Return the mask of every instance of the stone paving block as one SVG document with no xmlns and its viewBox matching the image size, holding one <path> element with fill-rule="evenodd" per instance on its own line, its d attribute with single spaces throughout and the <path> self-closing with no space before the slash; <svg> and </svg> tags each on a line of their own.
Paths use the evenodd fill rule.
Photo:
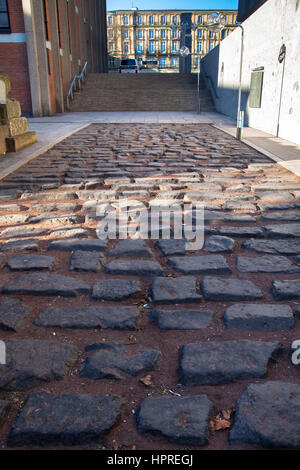
<svg viewBox="0 0 300 470">
<path fill-rule="evenodd" d="M 36 201 L 45 200 L 63 200 L 68 199 L 70 200 L 77 199 L 77 195 L 75 193 L 71 192 L 60 192 L 50 193 L 40 192 L 38 193 L 24 193 L 21 195 L 21 199 L 24 200 L 38 200 Z"/>
<path fill-rule="evenodd" d="M 0 215 L 0 224 L 17 224 L 26 223 L 29 219 L 29 215 L 27 214 L 19 213 L 17 214 L 10 214 Z"/>
<path fill-rule="evenodd" d="M 251 215 L 245 214 L 238 214 L 226 212 L 218 211 L 213 211 L 205 210 L 204 216 L 206 221 L 214 221 L 235 222 L 256 222 L 256 218 Z"/>
<path fill-rule="evenodd" d="M 296 384 L 280 381 L 269 381 L 262 384 L 250 384 L 240 397 L 238 401 L 233 426 L 230 432 L 230 441 L 233 443 L 239 443 L 256 444 L 268 448 L 292 448 L 300 446 L 300 386 Z"/>
<path fill-rule="evenodd" d="M 278 224 L 276 225 L 272 225 L 264 226 L 264 228 L 266 232 L 268 238 L 278 239 L 283 238 L 294 238 L 292 237 L 299 238 L 300 236 L 300 224 Z"/>
<path fill-rule="evenodd" d="M 234 240 L 226 236 L 214 235 L 212 235 L 205 240 L 204 246 L 203 250 L 210 252 L 232 252 L 234 248 L 235 243 Z"/>
<path fill-rule="evenodd" d="M 7 297 L 0 297 L 0 330 L 5 330 L 18 331 L 21 327 L 24 319 L 31 309 L 27 307 L 18 299 Z"/>
<path fill-rule="evenodd" d="M 212 342 L 214 341 L 185 344 L 180 350 L 179 355 L 179 370 L 180 380 L 182 384 L 187 386 L 204 385 L 208 384 L 211 385 L 225 383 L 252 378 L 266 378 L 268 362 L 278 354 L 282 352 L 282 345 L 278 342 L 248 341 L 250 340 L 234 340 L 232 341 Z"/>
<path fill-rule="evenodd" d="M 138 430 L 142 433 L 149 432 L 162 435 L 172 442 L 188 445 L 204 445 L 208 443 L 209 433 L 208 421 L 213 409 L 213 405 L 206 395 L 194 395 L 196 396 L 176 397 L 148 397 L 144 399 L 136 413 L 136 419 Z"/>
<path fill-rule="evenodd" d="M 10 204 L 2 205 L 1 203 L 0 210 L 0 211 L 17 212 L 19 212 L 23 210 L 26 210 L 27 208 L 23 206 L 21 206 L 17 204 Z"/>
<path fill-rule="evenodd" d="M 185 254 L 186 246 L 186 241 L 183 239 L 172 239 L 168 240 L 159 240 L 156 242 L 156 246 L 158 246 L 163 253 L 163 254 L 167 256 L 170 255 L 183 255 Z"/>
<path fill-rule="evenodd" d="M 118 300 L 122 300 L 129 297 L 136 296 L 142 292 L 142 284 L 138 281 L 133 280 L 115 279 L 104 279 L 96 282 L 93 286 L 92 294 L 92 298 L 97 299 L 114 301 Z"/>
<path fill-rule="evenodd" d="M 73 307 L 59 307 L 55 308 L 51 307 L 45 309 L 41 311 L 33 323 L 37 326 L 44 327 L 75 328 L 79 328 L 83 329 L 87 328 L 108 329 L 106 328 L 126 330 L 136 329 L 140 314 L 138 308 L 131 306 L 120 306 L 116 307 L 99 305 L 101 306 Z"/>
<path fill-rule="evenodd" d="M 76 227 L 59 227 L 50 231 L 49 236 L 52 238 L 72 238 L 80 236 L 88 236 L 88 230 L 83 228 L 83 227 L 78 226 Z"/>
<path fill-rule="evenodd" d="M 123 379 L 122 372 L 135 376 L 140 373 L 155 369 L 157 366 L 161 356 L 160 351 L 153 349 L 147 349 L 139 351 L 135 354 L 131 351 L 129 352 L 122 343 L 109 342 L 97 343 L 97 351 L 88 356 L 78 373 L 79 377 L 87 377 L 90 379 L 94 380 L 106 378 L 111 379 Z"/>
<path fill-rule="evenodd" d="M 203 279 L 200 284 L 201 289 L 204 299 L 209 300 L 220 301 L 238 301 L 255 300 L 262 299 L 263 295 L 260 289 L 254 284 L 250 281 L 247 280 L 218 278 L 206 276 Z"/>
<path fill-rule="evenodd" d="M 49 245 L 48 250 L 69 251 L 79 250 L 84 251 L 105 251 L 107 244 L 106 240 L 95 239 L 91 238 L 86 239 L 68 239 L 56 240 L 52 241 Z"/>
<path fill-rule="evenodd" d="M 37 270 L 46 269 L 50 270 L 53 266 L 55 262 L 55 258 L 50 256 L 39 255 L 23 254 L 18 254 L 11 258 L 7 261 L 7 265 L 10 270 L 17 271 Z"/>
<path fill-rule="evenodd" d="M 190 276 L 181 276 L 176 278 L 172 278 L 158 277 L 154 279 L 150 289 L 150 291 L 153 303 L 160 304 L 166 304 L 197 303 L 201 301 L 201 296 L 197 294 L 196 285 L 196 277 Z"/>
<path fill-rule="evenodd" d="M 232 273 L 224 257 L 220 255 L 206 255 L 204 256 L 196 256 L 174 257 L 169 258 L 169 264 L 173 266 L 175 270 L 182 272 L 186 274 L 221 274 Z"/>
<path fill-rule="evenodd" d="M 56 341 L 28 340 L 5 340 L 6 350 L 6 364 L 0 367 L 0 390 L 12 391 L 25 390 L 35 387 L 44 382 L 49 382 L 53 380 L 62 380 L 69 370 L 75 363 L 77 359 L 77 349 L 72 345 L 60 343 Z"/>
<path fill-rule="evenodd" d="M 281 240 L 247 240 L 243 242 L 242 247 L 248 250 L 253 250 L 259 253 L 282 254 L 291 255 L 300 253 L 300 243 L 295 240 L 286 239 Z"/>
<path fill-rule="evenodd" d="M 190 330 L 195 330 L 209 327 L 212 323 L 213 318 L 213 314 L 211 311 L 202 309 L 196 310 L 170 310 L 156 309 L 151 311 L 151 319 L 156 323 L 160 329 Z"/>
<path fill-rule="evenodd" d="M 300 280 L 280 280 L 276 281 L 272 281 L 272 289 L 271 289 L 273 296 L 275 300 L 287 300 L 296 299 L 300 298 Z"/>
<path fill-rule="evenodd" d="M 149 277 L 156 276 L 162 274 L 162 269 L 159 263 L 151 261 L 137 260 L 113 260 L 108 263 L 105 267 L 105 272 L 108 274 L 138 275 Z"/>
<path fill-rule="evenodd" d="M 256 273 L 262 272 L 263 273 L 277 273 L 281 272 L 288 273 L 295 273 L 300 272 L 300 268 L 292 263 L 289 258 L 283 256 L 269 255 L 265 255 L 258 257 L 250 257 L 237 256 L 237 269 L 239 272 Z"/>
<path fill-rule="evenodd" d="M 9 240 L 1 246 L 1 251 L 38 251 L 38 239 L 25 239 L 17 240 L 11 239 L 13 240 Z"/>
<path fill-rule="evenodd" d="M 1 232 L 1 237 L 6 238 L 23 238 L 41 235 L 44 235 L 47 231 L 47 229 L 37 227 L 23 226 L 19 226 L 15 227 L 9 227 Z"/>
<path fill-rule="evenodd" d="M 82 271 L 90 271 L 97 272 L 101 270 L 103 258 L 102 255 L 94 251 L 77 250 L 71 255 L 69 267 L 69 270 Z"/>
<path fill-rule="evenodd" d="M 31 206 L 31 210 L 33 210 L 41 212 L 47 212 L 66 211 L 70 211 L 72 212 L 78 208 L 78 207 L 77 203 L 48 203 L 46 204 L 35 204 Z"/>
<path fill-rule="evenodd" d="M 31 223 L 37 223 L 35 224 L 41 223 L 45 225 L 62 224 L 64 223 L 69 224 L 73 224 L 77 223 L 78 219 L 76 214 L 59 214 L 55 215 L 50 213 L 45 213 L 45 214 L 33 217 L 31 217 L 30 222 Z"/>
<path fill-rule="evenodd" d="M 76 193 L 79 199 L 84 200 L 91 200 L 89 199 L 100 201 L 112 200 L 116 199 L 117 195 L 117 192 L 113 190 L 80 190 L 76 192 Z"/>
<path fill-rule="evenodd" d="M 266 212 L 261 214 L 261 218 L 265 220 L 286 221 L 300 221 L 300 211 L 291 211 L 287 210 L 285 211 L 281 211 L 275 212 L 277 211 Z"/>
<path fill-rule="evenodd" d="M 262 304 L 234 304 L 226 309 L 224 315 L 224 321 L 228 329 L 247 330 L 260 330 L 264 331 L 279 330 L 284 330 L 293 328 L 295 322 L 292 310 L 289 305 L 277 304 Z"/>
<path fill-rule="evenodd" d="M 262 229 L 258 227 L 243 227 L 225 226 L 221 226 L 219 229 L 219 234 L 223 236 L 246 238 L 264 238 L 264 234 Z"/>
<path fill-rule="evenodd" d="M 56 295 L 66 297 L 76 297 L 77 295 L 89 293 L 89 286 L 84 282 L 76 278 L 64 276 L 56 274 L 40 272 L 23 274 L 17 276 L 5 285 L 2 291 L 3 294 L 18 294 L 41 295 Z"/>
<path fill-rule="evenodd" d="M 230 200 L 225 202 L 224 209 L 229 210 L 233 210 L 249 212 L 256 212 L 256 206 L 250 202 L 248 201 L 234 200 Z"/>
<path fill-rule="evenodd" d="M 129 239 L 127 240 L 122 240 L 118 241 L 112 249 L 108 251 L 107 256 L 120 257 L 145 257 L 147 258 L 152 257 L 152 253 L 146 244 L 145 240 L 140 239 L 134 240 Z"/>
<path fill-rule="evenodd" d="M 69 393 L 57 394 L 52 394 L 40 392 L 30 394 L 24 406 L 17 417 L 8 437 L 8 446 L 14 446 L 31 445 L 50 446 L 59 444 L 68 446 L 73 445 L 79 445 L 94 442 L 101 445 L 105 436 L 112 427 L 120 422 L 123 403 L 123 399 L 116 395 L 98 395 Z"/>
</svg>

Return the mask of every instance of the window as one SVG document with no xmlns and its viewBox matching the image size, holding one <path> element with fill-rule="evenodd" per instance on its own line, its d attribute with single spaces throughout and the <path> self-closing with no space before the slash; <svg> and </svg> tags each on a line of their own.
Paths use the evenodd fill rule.
<svg viewBox="0 0 300 470">
<path fill-rule="evenodd" d="M 198 39 L 202 39 L 203 35 L 203 32 L 200 28 L 197 32 L 197 37 Z"/>
<path fill-rule="evenodd" d="M 114 17 L 110 16 L 108 18 L 108 25 L 112 25 L 113 23 L 113 18 Z"/>
<path fill-rule="evenodd" d="M 225 39 L 227 35 L 227 30 L 225 29 L 223 29 L 221 33 L 221 39 Z"/>
<path fill-rule="evenodd" d="M 112 39 L 113 37 L 113 31 L 111 30 L 109 30 L 108 33 L 109 38 Z"/>
<path fill-rule="evenodd" d="M 166 23 L 166 17 L 165 16 L 161 16 L 161 25 L 165 25 Z"/>
<path fill-rule="evenodd" d="M 128 16 L 123 16 L 123 25 L 128 25 Z"/>
<path fill-rule="evenodd" d="M 177 67 L 177 62 L 178 64 L 177 57 L 172 57 L 171 62 L 171 66 L 173 67 Z"/>
<path fill-rule="evenodd" d="M 177 38 L 177 34 L 178 34 L 176 29 L 172 30 L 172 38 L 175 39 Z"/>
<path fill-rule="evenodd" d="M 142 25 L 142 16 L 138 16 L 137 20 L 137 24 L 140 25 Z"/>
<path fill-rule="evenodd" d="M 124 48 L 124 54 L 128 54 L 129 52 L 129 47 L 128 42 L 124 42 L 124 46 L 123 44 Z"/>
<path fill-rule="evenodd" d="M 161 30 L 161 39 L 165 39 L 166 37 L 166 30 Z"/>
<path fill-rule="evenodd" d="M 174 41 L 173 39 L 172 44 L 172 52 L 173 54 L 178 52 L 178 50 L 177 45 L 178 47 L 177 41 Z"/>
<path fill-rule="evenodd" d="M 198 16 L 198 25 L 202 25 L 203 23 L 203 17 L 202 16 Z"/>
<path fill-rule="evenodd" d="M 137 37 L 138 39 L 142 39 L 143 37 L 143 31 L 142 30 L 138 30 L 137 33 Z"/>
<path fill-rule="evenodd" d="M 214 42 L 213 41 L 209 41 L 209 51 L 211 51 L 214 47 Z"/>
<path fill-rule="evenodd" d="M 123 31 L 124 39 L 128 39 L 129 35 L 128 30 L 125 30 Z"/>
<path fill-rule="evenodd" d="M 252 69 L 251 76 L 250 88 L 249 99 L 249 107 L 254 108 L 261 108 L 262 93 L 263 85 L 264 67 L 260 67 L 253 70 Z"/>
<path fill-rule="evenodd" d="M 137 52 L 138 54 L 142 54 L 143 52 L 143 44 L 140 40 L 137 44 Z"/>
<path fill-rule="evenodd" d="M 197 53 L 201 53 L 202 51 L 202 41 L 197 41 Z"/>
<path fill-rule="evenodd" d="M 154 17 L 153 16 L 149 16 L 149 25 L 154 25 Z"/>
<path fill-rule="evenodd" d="M 149 30 L 149 39 L 154 39 L 154 30 Z"/>
<path fill-rule="evenodd" d="M 173 16 L 172 19 L 172 23 L 173 25 L 177 25 L 178 21 L 178 20 L 177 16 Z"/>
<path fill-rule="evenodd" d="M 160 67 L 165 67 L 166 65 L 166 59 L 164 58 L 160 58 Z"/>
<path fill-rule="evenodd" d="M 209 37 L 210 39 L 214 38 L 214 32 L 213 31 L 209 31 Z"/>
<path fill-rule="evenodd" d="M 154 54 L 154 41 L 150 41 L 149 44 L 149 54 Z"/>
<path fill-rule="evenodd" d="M 162 54 L 166 53 L 166 43 L 165 41 L 161 41 L 161 52 Z"/>
<path fill-rule="evenodd" d="M 197 57 L 195 61 L 195 67 L 199 67 L 201 61 L 200 57 Z"/>
</svg>

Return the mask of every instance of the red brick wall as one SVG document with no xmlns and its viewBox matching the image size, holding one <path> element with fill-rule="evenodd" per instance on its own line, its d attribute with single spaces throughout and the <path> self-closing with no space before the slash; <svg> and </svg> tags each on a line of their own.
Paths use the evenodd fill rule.
<svg viewBox="0 0 300 470">
<path fill-rule="evenodd" d="M 31 97 L 28 66 L 26 43 L 4 43 L 0 42 L 0 62 L 3 73 L 9 77 L 11 81 L 11 91 L 9 96 L 14 98 L 20 102 L 23 113 L 30 114 L 32 110 L 31 103 Z M 11 31 L 13 33 L 24 33 L 24 23 L 22 5 L 21 0 L 9 0 L 8 3 L 10 19 Z"/>
</svg>

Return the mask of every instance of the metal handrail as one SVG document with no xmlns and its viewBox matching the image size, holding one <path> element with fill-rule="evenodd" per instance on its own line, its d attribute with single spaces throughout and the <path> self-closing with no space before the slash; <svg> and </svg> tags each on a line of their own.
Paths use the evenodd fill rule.
<svg viewBox="0 0 300 470">
<path fill-rule="evenodd" d="M 75 75 L 71 83 L 67 94 L 66 101 L 66 106 L 69 111 L 70 107 L 70 100 L 74 98 L 74 90 L 78 89 L 79 90 L 81 89 L 86 77 L 87 73 L 87 68 L 88 62 L 86 61 L 79 75 Z M 77 82 L 78 80 L 78 84 L 77 86 Z"/>
</svg>

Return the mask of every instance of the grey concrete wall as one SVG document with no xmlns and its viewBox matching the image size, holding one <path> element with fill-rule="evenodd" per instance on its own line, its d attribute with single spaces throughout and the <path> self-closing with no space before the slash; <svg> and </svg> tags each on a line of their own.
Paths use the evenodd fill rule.
<svg viewBox="0 0 300 470">
<path fill-rule="evenodd" d="M 278 136 L 296 143 L 300 144 L 300 25 L 300 0 L 269 0 L 243 23 L 245 33 L 242 84 L 242 108 L 245 112 L 245 124 L 276 136 L 279 123 Z M 235 119 L 237 110 L 237 99 L 239 79 L 239 70 L 241 39 L 241 29 L 236 29 L 203 59 L 202 72 L 210 89 L 218 111 Z M 249 96 L 251 73 L 256 67 L 264 67 L 264 77 L 261 108 L 249 108 Z M 286 46 L 285 70 L 283 64 L 278 62 L 279 52 L 283 42 Z"/>
</svg>

